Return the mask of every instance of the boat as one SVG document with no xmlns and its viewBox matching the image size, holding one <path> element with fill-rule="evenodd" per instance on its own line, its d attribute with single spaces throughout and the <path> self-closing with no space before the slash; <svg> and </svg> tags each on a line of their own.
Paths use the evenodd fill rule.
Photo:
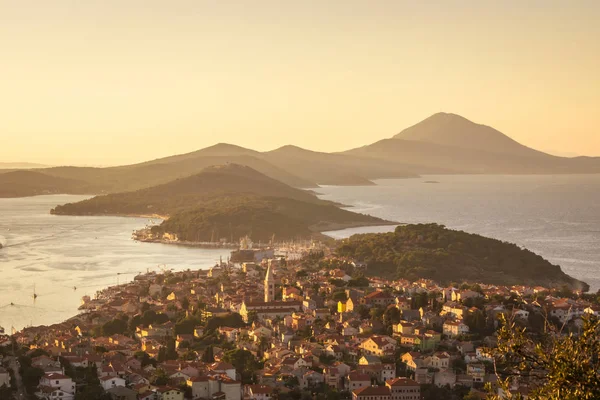
<svg viewBox="0 0 600 400">
<path fill-rule="evenodd" d="M 4 334 L 5 333 L 5 329 L 4 328 L 0 326 L 0 334 Z"/>
</svg>

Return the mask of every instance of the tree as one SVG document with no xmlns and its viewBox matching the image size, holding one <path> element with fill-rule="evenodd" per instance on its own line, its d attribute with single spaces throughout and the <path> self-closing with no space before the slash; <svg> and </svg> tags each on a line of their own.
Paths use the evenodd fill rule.
<svg viewBox="0 0 600 400">
<path fill-rule="evenodd" d="M 572 334 L 566 335 L 548 323 L 546 331 L 539 335 L 531 335 L 523 328 L 501 316 L 502 327 L 498 332 L 498 347 L 494 351 L 497 373 L 503 380 L 499 381 L 504 392 L 507 393 L 511 382 L 515 379 L 529 382 L 534 389 L 528 394 L 528 399 L 537 400 L 573 400 L 578 399 L 587 400 L 600 399 L 600 321 L 594 317 L 583 317 L 583 330 L 579 336 Z M 522 399 L 518 394 L 508 398 L 492 394 L 489 398 L 497 400 L 505 398 Z"/>
<path fill-rule="evenodd" d="M 396 307 L 391 307 L 385 311 L 383 315 L 383 321 L 384 325 L 389 326 L 394 325 L 399 323 L 401 319 L 401 315 L 400 310 Z"/>
<path fill-rule="evenodd" d="M 236 349 L 225 353 L 223 360 L 233 365 L 237 371 L 241 371 L 242 383 L 247 384 L 253 383 L 255 371 L 261 368 L 261 364 L 257 361 L 252 353 L 246 350 Z"/>
</svg>

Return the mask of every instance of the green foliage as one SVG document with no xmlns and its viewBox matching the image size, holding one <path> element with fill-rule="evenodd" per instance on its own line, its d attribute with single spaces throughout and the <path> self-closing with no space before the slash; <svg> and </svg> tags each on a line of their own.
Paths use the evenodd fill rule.
<svg viewBox="0 0 600 400">
<path fill-rule="evenodd" d="M 252 353 L 246 350 L 238 349 L 225 352 L 224 361 L 232 364 L 241 375 L 243 384 L 249 384 L 254 382 L 254 373 L 263 366 L 258 362 Z"/>
<path fill-rule="evenodd" d="M 504 324 L 498 332 L 498 347 L 494 351 L 499 376 L 507 378 L 500 383 L 506 392 L 512 380 L 516 377 L 522 381 L 529 381 L 533 389 L 527 398 L 533 400 L 591 400 L 600 398 L 600 321 L 593 317 L 583 317 L 584 324 L 580 335 L 566 335 L 548 325 L 545 333 L 541 335 L 530 335 L 522 328 L 502 317 L 500 321 Z M 502 399 L 498 396 L 490 395 L 489 399 Z M 510 398 L 520 399 L 519 394 Z"/>
<path fill-rule="evenodd" d="M 387 233 L 355 235 L 343 241 L 337 250 L 338 255 L 368 263 L 367 271 L 370 275 L 413 280 L 427 278 L 443 283 L 454 281 L 474 281 L 501 285 L 524 284 L 555 285 L 558 283 L 588 290 L 587 285 L 568 276 L 557 266 L 551 264 L 540 256 L 512 244 L 460 231 L 450 230 L 438 224 L 399 225 L 394 232 Z"/>
<path fill-rule="evenodd" d="M 151 230 L 156 236 L 167 232 L 177 234 L 181 240 L 194 241 L 209 241 L 224 238 L 235 240 L 249 234 L 254 240 L 269 241 L 274 234 L 278 240 L 287 240 L 299 237 L 307 238 L 312 236 L 313 232 L 342 224 L 354 223 L 382 223 L 381 219 L 344 210 L 333 203 L 319 199 L 309 192 L 293 188 L 259 173 L 251 168 L 233 164 L 208 168 L 198 174 L 141 190 L 99 196 L 76 203 L 57 206 L 51 213 L 65 215 L 97 215 L 116 214 L 121 215 L 150 214 L 167 215 L 171 217 Z"/>
<path fill-rule="evenodd" d="M 193 334 L 195 327 L 201 324 L 200 319 L 193 317 L 188 317 L 176 323 L 174 328 L 175 334 Z"/>
<path fill-rule="evenodd" d="M 213 331 L 217 329 L 222 326 L 230 327 L 234 328 L 238 328 L 242 327 L 246 325 L 239 313 L 231 313 L 227 315 L 219 317 L 212 317 L 207 321 L 206 326 L 206 331 Z"/>
<path fill-rule="evenodd" d="M 117 334 L 123 334 L 127 332 L 128 326 L 127 320 L 122 318 L 117 318 L 107 322 L 102 326 L 101 331 L 101 335 L 106 336 L 111 336 Z"/>
</svg>

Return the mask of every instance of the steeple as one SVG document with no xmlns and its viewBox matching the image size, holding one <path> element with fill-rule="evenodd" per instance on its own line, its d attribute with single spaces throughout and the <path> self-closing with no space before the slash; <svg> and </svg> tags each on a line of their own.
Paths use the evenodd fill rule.
<svg viewBox="0 0 600 400">
<path fill-rule="evenodd" d="M 271 266 L 269 265 L 267 269 L 267 271 L 264 282 L 265 300 L 265 302 L 270 302 L 274 300 L 275 283 Z"/>
</svg>

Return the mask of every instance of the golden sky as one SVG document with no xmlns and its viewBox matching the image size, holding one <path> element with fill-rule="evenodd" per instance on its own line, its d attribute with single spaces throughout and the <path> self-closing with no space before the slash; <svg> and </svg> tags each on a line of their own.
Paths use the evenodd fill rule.
<svg viewBox="0 0 600 400">
<path fill-rule="evenodd" d="M 0 161 L 24 161 L 57 164 L 123 164 L 191 151 L 222 141 L 264 151 L 288 144 L 324 151 L 345 150 L 389 137 L 436 112 L 451 112 L 494 127 L 526 145 L 561 154 L 600 155 L 600 1 L 508 0 L 502 1 L 300 0 L 213 0 L 0 0 Z"/>
</svg>

